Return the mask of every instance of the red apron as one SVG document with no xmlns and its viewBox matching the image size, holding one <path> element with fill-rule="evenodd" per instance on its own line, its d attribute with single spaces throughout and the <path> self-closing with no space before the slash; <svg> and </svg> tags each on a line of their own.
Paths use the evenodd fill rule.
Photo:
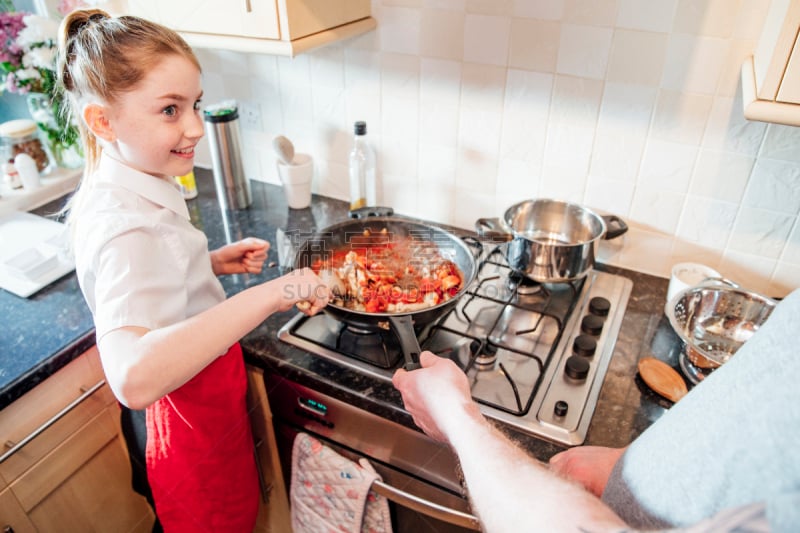
<svg viewBox="0 0 800 533">
<path fill-rule="evenodd" d="M 187 532 L 252 532 L 258 511 L 259 490 L 251 430 L 246 407 L 246 392 L 247 384 L 241 348 L 237 343 L 185 384 L 146 409 L 147 441 L 146 458 L 148 479 L 151 487 L 158 517 L 166 533 Z"/>
</svg>

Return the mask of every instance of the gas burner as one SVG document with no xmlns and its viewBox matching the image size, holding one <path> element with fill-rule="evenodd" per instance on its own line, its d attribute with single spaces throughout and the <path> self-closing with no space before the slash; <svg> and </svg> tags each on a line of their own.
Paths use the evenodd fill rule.
<svg viewBox="0 0 800 533">
<path fill-rule="evenodd" d="M 494 365 L 497 359 L 497 352 L 498 348 L 494 345 L 490 343 L 483 344 L 473 340 L 471 347 L 478 351 L 474 359 L 474 367 L 478 370 L 490 370 L 494 368 Z"/>
<path fill-rule="evenodd" d="M 531 279 L 516 271 L 512 271 L 508 276 L 506 283 L 508 290 L 512 292 L 516 291 L 517 294 L 521 296 L 529 296 L 537 294 L 543 290 L 542 284 Z"/>
</svg>

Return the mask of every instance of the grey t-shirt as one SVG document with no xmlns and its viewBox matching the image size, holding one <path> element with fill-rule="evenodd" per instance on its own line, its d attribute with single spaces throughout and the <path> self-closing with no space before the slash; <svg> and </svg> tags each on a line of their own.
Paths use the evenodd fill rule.
<svg viewBox="0 0 800 533">
<path fill-rule="evenodd" d="M 800 460 L 795 449 L 800 437 L 800 339 L 800 290 L 796 290 L 780 303 L 767 321 L 733 358 L 710 375 L 632 443 L 612 472 L 602 499 L 630 525 L 637 528 L 687 527 L 727 509 L 761 502 L 765 503 L 767 519 L 773 531 L 800 531 L 800 507 L 797 503 L 800 492 Z"/>
</svg>

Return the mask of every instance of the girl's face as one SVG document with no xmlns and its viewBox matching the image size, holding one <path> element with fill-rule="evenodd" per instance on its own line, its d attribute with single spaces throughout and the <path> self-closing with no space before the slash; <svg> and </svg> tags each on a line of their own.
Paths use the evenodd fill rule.
<svg viewBox="0 0 800 533">
<path fill-rule="evenodd" d="M 199 70 L 190 60 L 178 55 L 169 55 L 155 65 L 134 89 L 121 95 L 118 102 L 110 108 L 110 122 L 115 138 L 113 145 L 119 158 L 128 165 L 143 172 L 159 177 L 179 176 L 189 173 L 193 169 L 195 147 L 204 133 L 199 104 L 202 93 Z"/>
</svg>

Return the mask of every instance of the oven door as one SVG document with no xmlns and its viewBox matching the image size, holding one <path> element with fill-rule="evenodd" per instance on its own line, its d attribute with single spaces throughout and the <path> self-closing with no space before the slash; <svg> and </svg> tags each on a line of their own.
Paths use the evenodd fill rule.
<svg viewBox="0 0 800 533">
<path fill-rule="evenodd" d="M 266 378 L 279 454 L 288 492 L 290 488 L 292 445 L 297 434 L 302 431 L 311 435 L 341 455 L 356 462 L 365 457 L 380 475 L 383 481 L 373 484 L 373 490 L 388 499 L 394 528 L 395 533 L 461 533 L 480 530 L 479 522 L 471 513 L 467 500 L 461 493 L 461 486 L 457 479 L 455 459 L 447 447 L 433 441 L 421 433 L 410 429 L 294 383 L 267 374 Z"/>
</svg>

